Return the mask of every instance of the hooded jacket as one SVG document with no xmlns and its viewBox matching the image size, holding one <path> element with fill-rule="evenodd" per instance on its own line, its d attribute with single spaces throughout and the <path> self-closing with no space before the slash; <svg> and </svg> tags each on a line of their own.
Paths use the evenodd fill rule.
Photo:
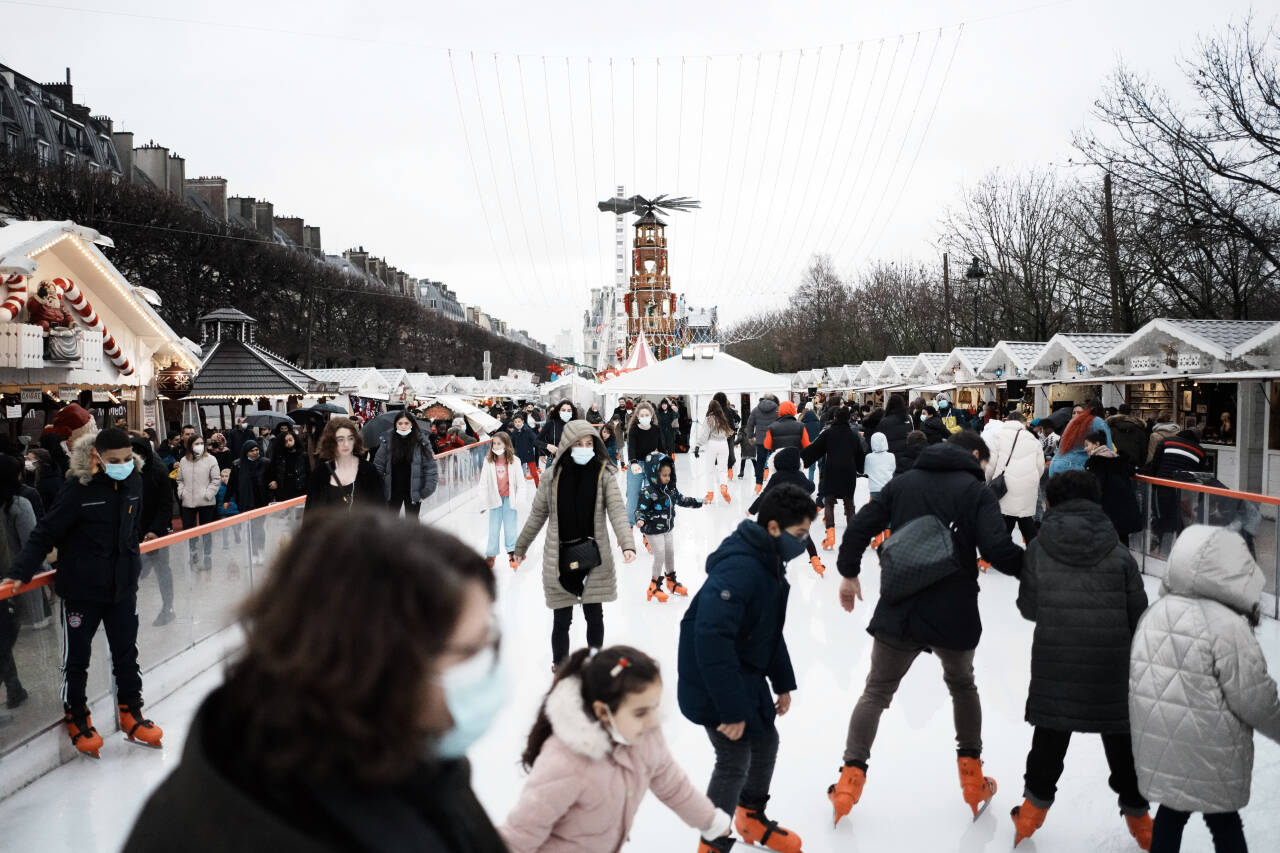
<svg viewBox="0 0 1280 853">
<path fill-rule="evenodd" d="M 817 436 L 816 440 L 802 451 L 802 460 L 806 468 L 821 459 L 822 463 L 819 494 L 840 498 L 854 495 L 858 476 L 862 473 L 865 455 L 860 435 L 848 425 L 833 422 Z"/>
<path fill-rule="evenodd" d="M 140 473 L 143 483 L 143 494 L 139 534 L 141 538 L 153 533 L 157 537 L 166 535 L 170 532 L 173 515 L 172 483 L 164 463 L 155 452 L 147 438 L 134 438 L 131 442 L 136 458 L 144 461 Z"/>
<path fill-rule="evenodd" d="M 1165 438 L 1175 435 L 1181 430 L 1176 423 L 1166 422 L 1154 424 L 1149 438 L 1146 457 L 1148 464 L 1154 455 L 1157 447 Z"/>
<path fill-rule="evenodd" d="M 1145 464 L 1149 455 L 1149 438 L 1145 422 L 1135 416 L 1123 414 L 1116 414 L 1106 419 L 1117 453 L 1126 458 L 1129 463 L 1136 468 Z"/>
<path fill-rule="evenodd" d="M 799 488 L 807 494 L 812 494 L 815 486 L 801 470 L 801 453 L 795 448 L 784 448 L 773 455 L 771 462 L 775 472 L 766 484 L 760 495 L 758 495 L 748 509 L 748 514 L 756 514 L 766 495 L 773 489 L 783 485 L 791 485 Z"/>
<path fill-rule="evenodd" d="M 1239 810 L 1249 803 L 1254 752 L 1253 729 L 1274 740 L 1280 739 L 1280 700 L 1260 646 L 1245 616 L 1257 610 L 1266 578 L 1238 534 L 1219 528 L 1195 524 L 1182 531 L 1171 552 L 1160 597 L 1140 619 L 1132 647 L 1129 674 L 1129 709 L 1139 790 L 1149 799 L 1181 811 L 1213 813 Z"/>
<path fill-rule="evenodd" d="M 1141 510 L 1132 487 L 1133 466 L 1129 459 L 1106 447 L 1101 447 L 1086 461 L 1086 470 L 1094 474 L 1099 483 L 1102 498 L 1101 507 L 1112 523 L 1120 537 L 1126 542 L 1129 536 L 1143 529 L 1144 523 Z"/>
<path fill-rule="evenodd" d="M 753 444 L 763 446 L 766 434 L 779 416 L 779 405 L 777 401 L 766 397 L 760 399 L 757 405 L 748 416 L 745 430 Z"/>
<path fill-rule="evenodd" d="M 963 651 L 977 646 L 982 631 L 977 602 L 978 553 L 1004 574 L 1019 575 L 1024 551 L 1013 544 L 993 493 L 986 486 L 981 466 L 971 453 L 949 442 L 926 447 L 912 469 L 891 480 L 874 500 L 862 506 L 845 531 L 836 566 L 843 577 L 856 578 L 860 574 L 862 557 L 872 538 L 888 528 L 899 529 L 913 519 L 930 514 L 955 527 L 955 547 L 959 568 L 944 579 L 893 605 L 880 598 L 867 631 L 875 636 L 886 635 L 925 645 Z"/>
<path fill-rule="evenodd" d="M 800 420 L 805 430 L 807 440 L 805 444 L 806 447 L 811 444 L 819 435 L 823 427 L 821 422 L 817 415 L 811 407 L 806 407 L 803 415 Z"/>
<path fill-rule="evenodd" d="M 677 486 L 674 460 L 669 456 L 653 454 L 645 462 L 645 477 L 636 507 L 636 520 L 641 526 L 643 535 L 655 535 L 674 531 L 675 507 L 699 508 L 703 505 L 700 499 L 682 496 Z M 665 486 L 659 480 L 659 470 L 664 463 L 671 467 L 670 480 Z"/>
<path fill-rule="evenodd" d="M 988 482 L 1003 473 L 1008 490 L 999 501 L 1002 515 L 1018 518 L 1036 516 L 1040 482 L 1045 470 L 1042 449 L 1039 439 L 1028 431 L 1023 424 L 1015 420 L 989 422 L 990 436 L 985 430 L 983 438 L 991 452 L 985 475 Z M 995 429 L 990 429 L 991 424 L 999 424 Z"/>
<path fill-rule="evenodd" d="M 136 591 L 141 565 L 138 544 L 142 534 L 142 460 L 134 454 L 135 471 L 123 481 L 115 481 L 104 472 L 93 473 L 91 453 L 96 435 L 88 434 L 77 439 L 71 450 L 67 480 L 56 501 L 38 522 L 21 550 L 14 558 L 8 575 L 25 583 L 39 571 L 44 559 L 54 548 L 58 549 L 57 573 L 54 582 L 58 595 L 64 599 L 115 602 Z"/>
<path fill-rule="evenodd" d="M 751 520 L 743 520 L 707 559 L 707 578 L 691 601 L 680 626 L 677 698 L 682 714 L 694 724 L 713 727 L 721 724 L 746 722 L 746 736 L 762 736 L 772 725 L 776 715 L 773 694 L 791 693 L 797 686 L 783 631 L 790 588 L 775 539 L 766 528 Z"/>
<path fill-rule="evenodd" d="M 879 493 L 884 487 L 895 475 L 897 464 L 896 457 L 889 450 L 889 442 L 885 433 L 877 431 L 871 437 L 871 453 L 864 458 L 864 469 L 869 481 L 869 488 L 872 493 Z"/>
<path fill-rule="evenodd" d="M 929 444 L 936 444 L 945 440 L 952 433 L 944 423 L 941 415 L 935 415 L 922 419 L 920 430 L 925 433 L 927 439 Z"/>
<path fill-rule="evenodd" d="M 1128 733 L 1128 673 L 1130 640 L 1148 601 L 1136 563 L 1097 503 L 1074 499 L 1047 511 L 1038 536 L 1028 545 L 1017 602 L 1020 614 L 1036 624 L 1031 657 L 1031 680 L 1026 708 L 1026 722 L 1058 731 Z"/>
<path fill-rule="evenodd" d="M 438 463 L 432 450 L 428 436 L 421 430 L 416 430 L 417 440 L 413 448 L 409 473 L 410 477 L 409 494 L 412 502 L 419 503 L 428 498 L 435 492 L 438 484 Z M 391 501 L 392 480 L 391 476 L 393 441 L 397 436 L 388 433 L 388 437 L 381 442 L 374 459 L 374 466 L 382 477 L 384 496 L 387 501 Z"/>
<path fill-rule="evenodd" d="M 218 489 L 221 484 L 220 471 L 216 458 L 206 452 L 197 458 L 191 459 L 184 453 L 178 460 L 177 492 L 180 504 L 183 508 L 193 508 L 213 505 L 216 500 Z"/>
<path fill-rule="evenodd" d="M 519 461 L 526 464 L 537 460 L 538 456 L 537 433 L 526 424 L 518 430 L 512 425 L 507 425 L 506 430 L 511 437 L 512 446 L 516 456 Z"/>
<path fill-rule="evenodd" d="M 717 809 L 691 782 L 670 754 L 661 729 L 651 730 L 627 745 L 615 745 L 606 729 L 584 711 L 581 679 L 573 675 L 558 682 L 546 697 L 545 712 L 553 733 L 544 744 L 515 805 L 499 831 L 511 853 L 616 853 L 625 843 L 645 794 L 650 791 L 689 826 L 716 838 L 729 828 L 730 817 Z"/>
<path fill-rule="evenodd" d="M 251 451 L 258 448 L 257 441 L 250 440 L 243 443 L 239 459 L 233 464 L 228 485 L 228 493 L 234 495 L 241 512 L 259 508 L 267 505 L 266 473 L 268 462 L 261 455 L 255 460 L 248 457 Z"/>
<path fill-rule="evenodd" d="M 547 608 L 554 609 L 588 603 L 602 603 L 617 600 L 617 586 L 609 526 L 613 529 L 622 551 L 635 550 L 632 526 L 628 522 L 627 510 L 612 467 L 608 462 L 596 428 L 583 420 L 575 420 L 566 425 L 557 453 L 555 465 L 541 478 L 526 521 L 519 535 L 514 554 L 523 558 L 544 524 L 547 530 L 543 545 L 543 587 Z M 589 572 L 581 600 L 569 592 L 559 583 L 559 563 L 560 541 L 557 492 L 563 465 L 575 464 L 568 451 L 579 439 L 593 436 L 600 464 L 596 493 L 594 519 L 594 537 L 599 547 L 602 564 Z"/>
</svg>

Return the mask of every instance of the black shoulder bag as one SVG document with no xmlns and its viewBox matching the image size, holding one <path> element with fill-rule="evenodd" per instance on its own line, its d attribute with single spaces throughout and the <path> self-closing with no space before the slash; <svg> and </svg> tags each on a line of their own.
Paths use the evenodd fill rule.
<svg viewBox="0 0 1280 853">
<path fill-rule="evenodd" d="M 960 568 L 953 537 L 953 528 L 934 515 L 925 515 L 912 520 L 898 530 L 894 530 L 878 551 L 881 568 L 881 597 L 890 604 L 895 604 L 937 583 Z"/>
<path fill-rule="evenodd" d="M 1024 430 L 1019 430 L 1012 445 L 1004 467 L 999 475 L 995 477 L 987 484 L 989 489 L 994 493 L 997 499 L 1003 498 L 1008 493 L 1008 486 L 1005 476 L 1009 462 L 1010 462 L 1018 440 Z"/>
<path fill-rule="evenodd" d="M 578 598 L 582 597 L 590 571 L 601 565 L 602 560 L 598 544 L 594 538 L 587 537 L 560 543 L 559 552 L 558 580 L 563 588 Z M 552 498 L 558 502 L 559 480 L 557 476 L 556 485 L 556 497 Z"/>
</svg>

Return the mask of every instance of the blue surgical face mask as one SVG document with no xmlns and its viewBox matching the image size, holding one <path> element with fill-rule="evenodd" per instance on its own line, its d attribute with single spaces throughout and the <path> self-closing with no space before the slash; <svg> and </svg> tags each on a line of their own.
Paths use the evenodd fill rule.
<svg viewBox="0 0 1280 853">
<path fill-rule="evenodd" d="M 585 465 L 596 455 L 594 447 L 580 447 L 576 446 L 571 449 L 571 457 L 578 465 Z"/>
<path fill-rule="evenodd" d="M 803 540 L 784 530 L 777 539 L 777 546 L 784 563 L 788 562 L 799 556 L 807 550 Z"/>
<path fill-rule="evenodd" d="M 949 406 L 949 402 L 945 400 L 938 401 L 938 406 L 939 410 L 946 410 Z"/>
<path fill-rule="evenodd" d="M 571 420 L 573 415 L 572 411 L 566 410 L 561 410 L 560 415 L 562 421 L 567 422 Z"/>
<path fill-rule="evenodd" d="M 431 756 L 444 759 L 455 759 L 464 757 L 471 746 L 487 732 L 506 700 L 506 684 L 498 661 L 496 649 L 490 648 L 444 671 L 437 680 L 443 689 L 446 706 L 454 722 L 453 726 L 429 747 L 428 752 Z"/>
<path fill-rule="evenodd" d="M 107 474 L 111 479 L 118 481 L 126 480 L 133 472 L 135 468 L 133 460 L 123 463 L 104 463 L 104 467 Z"/>
</svg>

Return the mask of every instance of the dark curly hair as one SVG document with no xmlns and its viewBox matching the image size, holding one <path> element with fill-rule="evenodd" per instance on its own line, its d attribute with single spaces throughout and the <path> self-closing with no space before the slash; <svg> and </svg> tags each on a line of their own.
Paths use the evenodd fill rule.
<svg viewBox="0 0 1280 853">
<path fill-rule="evenodd" d="M 333 418 L 327 422 L 319 440 L 317 454 L 322 460 L 331 461 L 337 459 L 337 447 L 336 434 L 339 429 L 348 428 L 355 437 L 353 453 L 357 458 L 363 457 L 366 451 L 359 425 L 349 418 Z"/>
<path fill-rule="evenodd" d="M 401 520 L 380 508 L 355 508 L 339 517 L 326 513 L 306 513 L 302 527 L 276 559 L 263 584 L 241 608 L 246 635 L 244 655 L 230 667 L 213 724 L 219 731 L 233 733 L 241 759 L 273 782 L 354 782 L 366 785 L 382 785 L 405 779 L 420 755 L 414 744 L 431 736 L 422 729 L 423 687 L 452 634 L 469 583 L 480 583 L 492 599 L 496 581 L 484 558 L 454 537 L 413 520 Z"/>
</svg>

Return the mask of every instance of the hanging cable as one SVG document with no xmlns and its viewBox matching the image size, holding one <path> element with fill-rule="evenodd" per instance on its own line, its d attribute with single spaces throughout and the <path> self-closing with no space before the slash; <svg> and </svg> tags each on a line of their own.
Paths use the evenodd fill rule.
<svg viewBox="0 0 1280 853">
<path fill-rule="evenodd" d="M 555 193 L 557 213 L 560 230 L 561 242 L 565 257 L 564 262 L 567 282 L 572 278 L 572 270 L 568 245 L 568 235 L 563 214 L 559 178 L 554 126 L 551 103 L 551 94 L 546 61 L 544 57 L 542 64 L 548 132 L 551 145 L 551 159 L 553 175 L 553 185 L 556 189 Z M 582 238 L 580 205 L 574 202 L 573 206 L 578 212 L 577 220 L 579 228 L 579 238 Z M 585 285 L 585 271 L 583 271 L 583 282 Z M 572 195 L 571 201 L 577 202 Z"/>
<path fill-rule="evenodd" d="M 693 197 L 702 199 L 701 177 L 706 109 L 707 92 L 709 80 L 711 57 L 705 59 L 702 104 L 700 112 L 698 153 L 696 161 L 697 165 L 693 190 Z M 697 259 L 695 249 L 700 210 L 695 208 L 692 217 L 688 268 L 691 282 L 697 283 L 695 264 Z"/>
<path fill-rule="evenodd" d="M 573 164 L 575 185 L 580 193 L 581 183 L 578 171 L 577 138 L 570 60 L 565 58 L 566 74 L 566 87 L 571 136 L 573 143 Z M 596 161 L 594 128 L 592 124 L 591 134 L 592 180 L 591 193 L 585 204 L 574 203 L 578 214 L 580 232 L 582 229 L 582 208 L 586 207 L 589 211 L 594 208 L 596 184 Z M 591 230 L 595 235 L 597 262 L 596 274 L 592 275 L 587 272 L 588 263 L 585 258 L 586 250 L 584 247 L 583 267 L 588 289 L 592 287 L 603 261 L 603 256 L 599 227 L 592 225 Z M 590 105 L 590 76 L 588 72 L 588 96 Z M 589 222 L 596 221 L 588 217 Z"/>
<path fill-rule="evenodd" d="M 525 122 L 527 151 L 530 161 L 529 172 L 534 188 L 534 203 L 537 214 L 538 225 L 542 236 L 542 245 L 548 261 L 548 274 L 552 277 L 551 288 L 553 294 L 562 295 L 557 292 L 555 266 L 551 259 L 550 244 L 546 227 L 546 218 L 542 212 L 543 197 L 538 178 L 537 159 L 533 143 L 530 117 L 528 109 L 526 87 L 521 57 L 517 56 L 516 61 L 523 119 Z M 556 192 L 557 202 L 559 204 L 559 192 Z M 554 149 L 552 155 L 554 161 Z M 561 225 L 563 229 L 563 219 Z"/>
</svg>

